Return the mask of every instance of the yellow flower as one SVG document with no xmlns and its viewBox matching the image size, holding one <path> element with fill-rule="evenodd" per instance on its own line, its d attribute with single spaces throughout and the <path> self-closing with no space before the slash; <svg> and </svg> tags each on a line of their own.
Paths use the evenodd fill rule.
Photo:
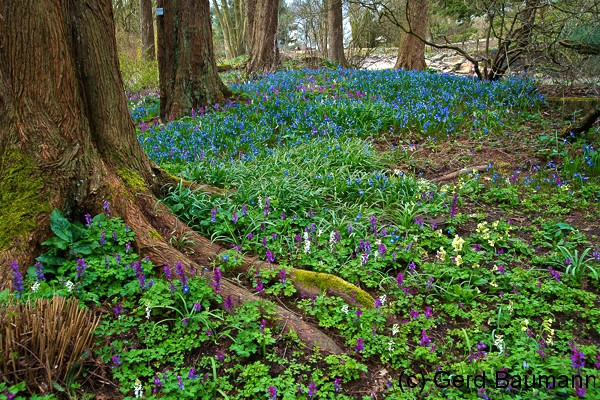
<svg viewBox="0 0 600 400">
<path fill-rule="evenodd" d="M 461 255 L 457 255 L 455 259 L 456 265 L 456 266 L 460 266 L 462 263 L 462 257 Z"/>
<path fill-rule="evenodd" d="M 490 246 L 494 247 L 495 243 L 495 241 L 493 240 L 488 240 L 488 242 L 490 245 Z"/>
<path fill-rule="evenodd" d="M 464 239 L 463 239 L 457 235 L 456 234 L 452 242 L 452 247 L 453 247 L 455 252 L 457 253 L 461 251 L 464 243 L 465 242 Z"/>
<path fill-rule="evenodd" d="M 446 253 L 447 254 L 445 250 L 441 245 L 440 248 L 438 252 L 437 253 L 437 257 L 442 261 L 444 261 L 446 257 Z"/>
<path fill-rule="evenodd" d="M 522 331 L 526 331 L 528 330 L 528 326 L 529 322 L 528 319 L 524 319 L 521 323 L 521 327 Z"/>
</svg>

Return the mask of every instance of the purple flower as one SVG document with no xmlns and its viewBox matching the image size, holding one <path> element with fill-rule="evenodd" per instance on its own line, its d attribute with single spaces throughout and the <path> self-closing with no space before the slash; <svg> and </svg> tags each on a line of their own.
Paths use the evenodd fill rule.
<svg viewBox="0 0 600 400">
<path fill-rule="evenodd" d="M 450 218 L 453 218 L 457 213 L 457 209 L 456 207 L 458 198 L 458 194 L 454 194 L 453 200 L 451 205 L 450 214 Z"/>
<path fill-rule="evenodd" d="M 112 362 L 111 368 L 114 368 L 118 366 L 122 365 L 122 363 L 120 359 L 120 355 L 116 354 L 111 357 L 111 364 Z"/>
<path fill-rule="evenodd" d="M 274 386 L 270 386 L 268 389 L 269 395 L 269 399 L 271 400 L 275 400 L 277 397 L 277 391 L 275 387 Z"/>
<path fill-rule="evenodd" d="M 225 359 L 225 355 L 223 351 L 219 349 L 217 349 L 215 353 L 216 356 L 218 361 L 223 362 Z"/>
<path fill-rule="evenodd" d="M 264 286 L 260 278 L 258 278 L 256 282 L 256 289 L 260 294 L 264 294 Z"/>
<path fill-rule="evenodd" d="M 421 229 L 424 225 L 424 219 L 417 216 L 414 219 L 414 221 Z"/>
<path fill-rule="evenodd" d="M 359 308 L 358 310 L 357 308 L 356 313 L 357 318 L 354 320 L 357 321 L 361 318 L 362 312 Z"/>
<path fill-rule="evenodd" d="M 211 211 L 211 215 L 210 222 L 212 222 L 212 223 L 216 222 L 216 217 L 217 211 L 216 209 L 212 209 Z"/>
<path fill-rule="evenodd" d="M 248 215 L 247 208 L 245 204 L 243 204 L 242 207 L 242 213 L 245 217 L 246 216 Z"/>
<path fill-rule="evenodd" d="M 76 270 L 76 279 L 78 279 L 82 277 L 85 271 L 86 265 L 87 267 L 85 260 L 81 258 L 80 257 L 77 261 Z"/>
<path fill-rule="evenodd" d="M 427 306 L 425 308 L 424 316 L 428 319 L 432 318 L 433 316 L 432 312 L 431 307 Z"/>
<path fill-rule="evenodd" d="M 182 377 L 181 376 L 177 376 L 178 385 L 181 390 L 184 390 L 184 385 L 182 381 Z"/>
<path fill-rule="evenodd" d="M 430 277 L 427 282 L 426 289 L 431 289 L 433 286 L 433 282 L 436 280 L 432 277 Z"/>
<path fill-rule="evenodd" d="M 360 337 L 356 340 L 355 353 L 359 354 L 358 353 L 364 350 L 364 339 Z"/>
<path fill-rule="evenodd" d="M 308 394 L 309 398 L 311 398 L 315 396 L 317 392 L 316 384 L 313 382 L 312 381 L 309 385 L 309 389 Z"/>
<path fill-rule="evenodd" d="M 420 313 L 416 310 L 413 308 L 412 308 L 409 314 L 412 319 L 415 320 L 419 317 Z"/>
<path fill-rule="evenodd" d="M 286 271 L 283 269 L 282 268 L 279 272 L 279 276 L 282 284 L 285 284 L 286 282 Z"/>
<path fill-rule="evenodd" d="M 382 302 L 380 298 L 376 298 L 378 299 L 375 299 L 374 308 L 378 308 L 382 306 Z"/>
<path fill-rule="evenodd" d="M 103 203 L 103 209 L 106 216 L 108 217 L 110 216 L 109 207 L 109 202 L 105 200 Z"/>
<path fill-rule="evenodd" d="M 480 397 L 485 400 L 489 400 L 489 397 L 485 394 L 486 390 L 486 388 L 485 387 L 481 387 L 477 392 Z"/>
<path fill-rule="evenodd" d="M 412 274 L 413 273 L 416 271 L 416 263 L 415 265 L 414 261 L 410 261 L 412 262 L 409 265 L 409 270 Z"/>
<path fill-rule="evenodd" d="M 197 376 L 195 368 L 190 368 L 189 372 L 188 373 L 188 379 L 194 379 L 198 378 L 198 374 Z"/>
<path fill-rule="evenodd" d="M 228 295 L 225 300 L 224 302 L 224 306 L 227 311 L 229 311 L 233 305 L 233 301 L 231 295 Z"/>
<path fill-rule="evenodd" d="M 348 222 L 347 228 L 348 234 L 351 234 L 353 232 L 353 228 L 350 222 Z"/>
<path fill-rule="evenodd" d="M 237 223 L 238 219 L 237 213 L 238 212 L 234 211 L 232 217 L 232 221 L 235 225 Z"/>
<path fill-rule="evenodd" d="M 84 217 L 86 221 L 86 226 L 88 226 L 89 227 L 92 223 L 92 219 L 90 214 L 85 214 Z"/>
<path fill-rule="evenodd" d="M 482 248 L 481 244 L 476 243 L 478 244 L 474 244 L 473 243 L 472 248 L 477 252 L 481 251 Z"/>
<path fill-rule="evenodd" d="M 270 204 L 269 197 L 266 197 L 265 201 L 264 214 L 265 217 L 269 217 L 268 216 L 270 209 Z"/>
<path fill-rule="evenodd" d="M 397 278 L 397 283 L 398 287 L 400 287 L 401 288 L 403 284 L 403 273 L 398 273 Z"/>
<path fill-rule="evenodd" d="M 383 257 L 385 256 L 387 249 L 385 245 L 383 244 L 379 244 L 378 248 L 380 256 Z"/>
<path fill-rule="evenodd" d="M 106 244 L 106 233 L 104 229 L 101 232 L 101 234 L 99 239 L 99 243 L 102 247 L 103 246 Z"/>
<path fill-rule="evenodd" d="M 213 286 L 215 293 L 219 294 L 221 291 L 221 280 L 222 276 L 221 272 L 218 267 L 215 267 L 215 269 L 213 275 Z"/>
<path fill-rule="evenodd" d="M 114 243 L 116 244 L 118 241 L 118 237 L 117 232 L 112 232 L 112 238 Z"/>
<path fill-rule="evenodd" d="M 572 367 L 575 369 L 579 369 L 584 367 L 585 365 L 585 356 L 583 352 L 579 351 L 577 346 L 573 345 L 571 347 L 572 353 L 570 357 L 571 357 L 572 363 Z"/>
<path fill-rule="evenodd" d="M 168 264 L 166 264 L 163 268 L 164 275 L 167 280 L 170 280 L 172 277 L 172 270 L 170 265 Z"/>
<path fill-rule="evenodd" d="M 35 280 L 37 281 L 41 281 L 45 280 L 45 276 L 43 271 L 44 269 L 43 265 L 38 261 L 35 263 L 36 271 L 36 275 Z"/>
<path fill-rule="evenodd" d="M 561 273 L 557 271 L 556 271 L 551 267 L 548 268 L 550 274 L 557 282 L 560 281 Z"/>
<path fill-rule="evenodd" d="M 259 328 L 261 332 L 263 332 L 266 325 L 266 321 L 263 317 L 261 320 L 261 322 Z"/>
<path fill-rule="evenodd" d="M 162 383 L 158 375 L 159 374 L 155 374 L 154 381 L 154 385 L 155 385 L 153 389 L 153 393 L 156 393 L 158 390 L 161 385 L 162 387 Z"/>
<path fill-rule="evenodd" d="M 127 251 L 124 251 L 128 254 L 130 252 L 131 248 L 131 244 L 132 243 L 129 242 L 125 243 L 125 250 Z"/>
<path fill-rule="evenodd" d="M 376 220 L 375 216 L 371 216 L 370 219 L 371 228 L 373 232 L 376 232 Z"/>
<path fill-rule="evenodd" d="M 247 238 L 248 240 L 252 240 L 253 239 L 253 235 L 250 231 L 250 233 L 248 233 Z"/>
<path fill-rule="evenodd" d="M 281 218 L 280 216 L 281 220 L 285 220 L 286 218 L 285 212 L 282 211 Z"/>
<path fill-rule="evenodd" d="M 584 397 L 586 393 L 586 389 L 584 386 L 580 386 L 581 387 L 577 387 L 575 391 L 575 395 L 582 398 Z M 577 381 L 576 384 L 578 386 L 579 386 L 578 383 Z"/>
<path fill-rule="evenodd" d="M 334 381 L 334 389 L 336 393 L 340 392 L 341 391 L 341 387 L 342 379 L 340 378 L 335 378 Z"/>
<path fill-rule="evenodd" d="M 421 334 L 421 338 L 419 344 L 422 346 L 429 347 L 429 346 L 432 342 L 431 338 L 428 335 L 427 337 L 426 331 L 427 330 L 423 329 Z"/>
<path fill-rule="evenodd" d="M 113 311 L 116 316 L 120 315 L 123 311 L 123 309 L 121 304 L 120 302 L 116 304 L 114 308 L 113 306 Z"/>
</svg>

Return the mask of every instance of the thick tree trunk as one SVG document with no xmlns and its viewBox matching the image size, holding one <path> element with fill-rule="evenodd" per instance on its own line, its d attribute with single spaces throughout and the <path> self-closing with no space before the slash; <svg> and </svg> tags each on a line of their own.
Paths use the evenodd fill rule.
<svg viewBox="0 0 600 400">
<path fill-rule="evenodd" d="M 278 0 L 246 0 L 248 31 L 248 44 L 249 58 L 246 67 L 246 73 L 257 73 L 272 70 L 279 64 L 279 55 L 277 43 L 278 15 Z"/>
<path fill-rule="evenodd" d="M 111 215 L 120 215 L 136 233 L 136 247 L 141 254 L 148 255 L 157 266 L 182 261 L 189 273 L 201 272 L 220 248 L 192 232 L 161 204 L 157 204 L 157 198 L 162 186 L 170 180 L 146 155 L 139 144 L 127 106 L 117 62 L 117 54 L 110 0 L 83 2 L 76 0 L 0 2 L 0 140 L 0 290 L 10 285 L 10 261 L 16 261 L 24 270 L 40 252 L 39 244 L 50 236 L 49 213 L 54 208 L 62 209 L 74 217 L 102 212 L 104 199 L 109 201 Z M 279 305 L 278 311 L 286 326 L 296 331 L 300 339 L 310 346 L 317 345 L 328 352 L 341 353 L 341 348 L 326 335 Z M 179 252 L 168 244 L 169 236 L 185 234 L 198 242 L 192 256 Z M 222 294 L 241 302 L 256 298 L 247 290 L 225 281 Z"/>
<path fill-rule="evenodd" d="M 348 66 L 344 53 L 343 32 L 342 0 L 327 0 L 328 20 L 328 57 L 332 60 L 339 63 L 343 68 Z"/>
<path fill-rule="evenodd" d="M 425 58 L 424 54 L 425 50 L 425 44 L 415 36 L 402 30 L 400 38 L 398 58 L 394 68 L 398 69 L 413 70 L 418 70 L 422 71 L 426 69 Z M 407 0 L 405 4 L 404 20 L 403 23 L 409 32 L 413 32 L 417 35 L 424 38 L 426 36 L 428 23 L 428 0 Z"/>
<path fill-rule="evenodd" d="M 163 15 L 157 17 L 158 43 L 158 60 L 160 87 L 160 110 L 162 117 L 177 118 L 190 113 L 192 109 L 196 109 L 211 104 L 221 102 L 231 94 L 219 77 L 214 56 L 209 0 L 188 1 L 180 0 L 158 0 L 157 7 L 163 8 Z"/>
<path fill-rule="evenodd" d="M 156 60 L 155 49 L 154 26 L 153 17 L 152 0 L 140 0 L 140 15 L 141 37 L 142 46 L 141 47 L 142 56 L 147 60 Z"/>
</svg>

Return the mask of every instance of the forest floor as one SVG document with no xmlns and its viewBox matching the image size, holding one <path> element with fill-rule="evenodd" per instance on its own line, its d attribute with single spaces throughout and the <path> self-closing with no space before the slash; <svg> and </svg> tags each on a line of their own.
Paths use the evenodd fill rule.
<svg viewBox="0 0 600 400">
<path fill-rule="evenodd" d="M 155 94 L 132 94 L 129 105 L 143 146 L 154 161 L 173 175 L 225 189 L 220 196 L 178 186 L 162 201 L 190 227 L 226 248 L 206 269 L 214 272 L 211 280 L 185 274 L 179 265 L 155 268 L 127 245 L 134 237 L 118 220 L 99 215 L 90 223 L 71 221 L 98 245 L 85 258 L 87 275 L 77 276 L 78 255 L 62 255 L 65 262 L 46 272 L 45 282 L 35 291 L 27 289 L 24 298 L 57 294 L 79 297 L 103 316 L 96 334 L 95 362 L 64 393 L 81 396 L 92 392 L 96 399 L 141 397 L 145 398 L 318 399 L 539 399 L 600 397 L 600 137 L 598 127 L 579 137 L 560 137 L 572 117 L 549 107 L 534 82 L 513 78 L 494 83 L 441 74 L 397 71 L 304 70 L 278 72 L 244 82 L 235 74 L 225 75 L 238 100 L 194 112 L 192 116 L 162 124 L 158 120 L 158 101 Z M 273 304 L 282 305 L 325 332 L 343 351 L 332 355 L 302 342 L 273 311 Z M 321 290 L 306 292 L 293 283 L 295 268 L 338 275 L 357 289 L 347 298 L 336 297 L 329 281 L 316 282 Z M 234 306 L 233 299 L 219 295 L 220 278 L 255 292 L 261 300 Z M 257 256 L 273 268 L 240 272 L 244 256 Z M 184 250 L 190 245 L 188 237 L 171 237 L 172 245 Z M 371 305 L 359 299 L 359 289 L 374 299 Z M 138 268 L 123 268 L 141 262 L 145 281 L 141 282 Z M 37 279 L 34 267 L 25 286 L 30 288 Z M 76 283 L 73 292 L 63 288 L 67 278 Z M 45 254 L 60 252 L 56 241 Z"/>
</svg>

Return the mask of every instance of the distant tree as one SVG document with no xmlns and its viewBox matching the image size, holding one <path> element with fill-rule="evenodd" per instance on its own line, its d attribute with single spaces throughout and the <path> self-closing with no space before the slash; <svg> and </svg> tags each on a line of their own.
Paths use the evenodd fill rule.
<svg viewBox="0 0 600 400">
<path fill-rule="evenodd" d="M 161 116 L 169 118 L 177 118 L 190 113 L 192 109 L 198 109 L 203 106 L 223 101 L 230 93 L 219 77 L 215 60 L 212 39 L 212 30 L 210 16 L 210 8 L 208 0 L 189 1 L 181 0 L 158 0 L 156 8 L 162 8 L 163 15 L 157 16 L 158 40 L 158 59 L 160 90 L 160 110 Z"/>
<path fill-rule="evenodd" d="M 247 32 L 246 9 L 245 0 L 220 0 L 212 0 L 213 9 L 216 15 L 218 25 L 222 32 L 225 48 L 226 58 L 231 59 L 247 53 Z"/>
<path fill-rule="evenodd" d="M 327 56 L 328 38 L 327 23 L 327 10 L 323 0 L 297 0 L 292 3 L 291 10 L 297 22 L 297 29 L 301 38 L 308 50 L 316 50 L 324 56 Z"/>
<path fill-rule="evenodd" d="M 401 30 L 400 33 L 398 56 L 395 66 L 396 69 L 413 70 L 418 70 L 422 71 L 426 69 L 425 58 L 425 42 L 419 39 L 426 37 L 428 25 L 428 0 L 406 0 L 404 6 L 403 22 L 405 26 L 410 27 L 410 32 Z"/>
<path fill-rule="evenodd" d="M 326 5 L 328 13 L 328 57 L 342 66 L 347 68 L 348 64 L 344 53 L 343 32 L 343 23 L 342 0 L 326 0 Z"/>
<path fill-rule="evenodd" d="M 494 1 L 432 0 L 436 11 L 451 16 L 457 20 L 468 20 L 479 17 L 485 24 L 483 34 L 484 48 L 480 51 L 477 45 L 474 49 L 465 45 L 454 43 L 442 34 L 430 38 L 419 30 L 418 22 L 405 18 L 406 10 L 410 10 L 412 3 L 417 5 L 423 0 L 407 0 L 408 6 L 402 14 L 393 8 L 394 3 L 387 0 L 351 0 L 356 2 L 378 14 L 380 18 L 386 18 L 406 33 L 412 35 L 424 43 L 434 48 L 450 50 L 460 54 L 473 64 L 475 74 L 482 80 L 496 80 L 501 78 L 521 62 L 532 63 L 534 59 L 544 59 L 560 65 L 567 65 L 569 69 L 575 65 L 568 61 L 568 57 L 563 57 L 558 49 L 560 41 L 569 27 L 597 21 L 600 17 L 597 0 L 557 0 L 549 3 L 543 0 L 500 0 Z"/>
<path fill-rule="evenodd" d="M 266 71 L 274 69 L 279 63 L 279 53 L 277 40 L 278 22 L 278 0 L 246 0 L 248 28 L 248 46 L 249 58 L 246 67 L 246 73 L 253 73 Z"/>
<path fill-rule="evenodd" d="M 141 52 L 143 57 L 148 60 L 153 60 L 156 58 L 155 49 L 154 24 L 152 2 L 152 0 L 140 0 L 140 16 L 141 38 Z"/>
</svg>

